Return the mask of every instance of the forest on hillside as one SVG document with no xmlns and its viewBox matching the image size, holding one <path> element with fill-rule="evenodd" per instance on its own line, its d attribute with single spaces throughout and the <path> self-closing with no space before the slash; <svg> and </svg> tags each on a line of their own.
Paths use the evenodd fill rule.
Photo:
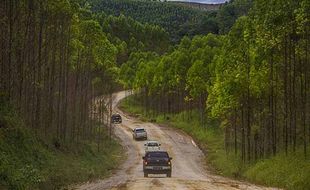
<svg viewBox="0 0 310 190">
<path fill-rule="evenodd" d="M 219 119 L 225 135 L 225 146 L 227 150 L 231 150 L 245 162 L 266 158 L 284 151 L 287 155 L 298 150 L 302 150 L 305 157 L 309 157 L 310 138 L 309 101 L 309 37 L 309 1 L 275 1 L 256 0 L 248 15 L 239 17 L 227 35 L 221 35 L 209 34 L 205 36 L 196 36 L 192 38 L 184 37 L 174 50 L 162 56 L 157 56 L 151 53 L 137 53 L 130 56 L 128 62 L 121 66 L 121 79 L 127 88 L 139 89 L 142 94 L 142 103 L 147 113 L 175 113 L 196 108 L 200 110 L 201 124 L 205 125 L 205 120 Z"/>
<path fill-rule="evenodd" d="M 122 14 L 143 23 L 148 23 L 160 26 L 168 32 L 171 40 L 175 43 L 180 41 L 183 36 L 187 36 L 192 37 L 196 35 L 204 35 L 209 33 L 220 34 L 227 33 L 237 18 L 242 15 L 246 14 L 251 6 L 252 1 L 244 0 L 239 0 L 225 5 L 218 11 L 205 11 L 194 9 L 173 3 L 165 2 L 142 0 L 91 0 L 92 9 L 96 12 L 105 12 L 106 14 L 118 16 Z"/>
</svg>

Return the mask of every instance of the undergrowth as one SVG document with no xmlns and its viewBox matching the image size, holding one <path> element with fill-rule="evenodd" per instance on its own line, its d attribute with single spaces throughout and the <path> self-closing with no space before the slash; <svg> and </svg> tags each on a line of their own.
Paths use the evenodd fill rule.
<svg viewBox="0 0 310 190">
<path fill-rule="evenodd" d="M 0 189 L 24 190 L 25 189 L 38 189 L 51 190 L 64 188 L 68 185 L 105 177 L 111 174 L 112 169 L 116 168 L 119 164 L 121 160 L 121 147 L 114 139 L 110 142 L 107 140 L 100 143 L 101 147 L 99 153 L 96 142 L 91 142 L 87 141 L 78 143 L 62 142 L 61 148 L 55 147 L 53 140 L 47 140 L 36 134 L 34 130 L 27 127 L 9 104 L 2 100 L 0 103 Z M 105 137 L 101 139 L 109 139 Z M 104 133 L 105 136 L 108 134 Z"/>
</svg>

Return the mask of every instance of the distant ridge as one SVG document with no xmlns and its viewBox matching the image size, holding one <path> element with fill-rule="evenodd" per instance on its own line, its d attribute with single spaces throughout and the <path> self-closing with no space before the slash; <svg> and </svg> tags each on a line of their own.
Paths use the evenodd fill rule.
<svg viewBox="0 0 310 190">
<path fill-rule="evenodd" d="M 166 0 L 169 2 L 179 2 L 188 3 L 192 3 L 207 4 L 221 4 L 231 1 L 229 0 Z M 163 1 L 165 0 L 160 0 Z"/>
<path fill-rule="evenodd" d="M 207 11 L 213 11 L 217 10 L 224 4 L 226 3 L 220 3 L 208 4 L 196 2 L 182 1 L 169 1 L 169 3 L 173 3 L 178 4 L 180 5 L 189 7 L 202 10 Z"/>
</svg>

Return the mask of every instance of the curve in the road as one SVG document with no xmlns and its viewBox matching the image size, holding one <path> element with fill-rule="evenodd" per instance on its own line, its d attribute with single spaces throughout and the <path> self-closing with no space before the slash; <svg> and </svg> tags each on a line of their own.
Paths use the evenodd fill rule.
<svg viewBox="0 0 310 190">
<path fill-rule="evenodd" d="M 121 113 L 124 123 L 114 126 L 114 134 L 118 137 L 126 152 L 127 157 L 126 161 L 122 164 L 112 177 L 95 182 L 87 183 L 76 188 L 82 190 L 124 189 L 143 190 L 165 190 L 163 189 L 172 190 L 231 190 L 241 189 L 252 190 L 273 189 L 275 188 L 268 188 L 255 185 L 245 182 L 238 181 L 210 174 L 206 169 L 205 165 L 203 152 L 198 148 L 191 137 L 177 130 L 171 129 L 173 128 L 162 127 L 152 123 L 143 122 L 131 117 L 119 110 L 116 106 L 121 99 L 125 98 L 128 93 L 124 91 L 112 95 L 114 98 L 113 103 L 114 111 Z M 147 130 L 149 139 L 156 140 L 162 143 L 162 148 L 168 151 L 173 158 L 172 178 L 165 178 L 165 175 L 152 175 L 148 178 L 143 178 L 142 161 L 141 157 L 144 153 L 143 145 L 144 141 L 134 141 L 132 137 L 131 130 L 136 127 L 143 127 Z"/>
</svg>

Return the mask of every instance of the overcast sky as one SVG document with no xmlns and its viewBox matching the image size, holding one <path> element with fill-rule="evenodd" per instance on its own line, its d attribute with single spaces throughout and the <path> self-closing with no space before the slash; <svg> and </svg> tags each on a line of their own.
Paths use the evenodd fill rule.
<svg viewBox="0 0 310 190">
<path fill-rule="evenodd" d="M 190 2 L 194 2 L 208 4 L 214 4 L 223 3 L 229 0 L 167 0 L 170 1 L 177 1 Z"/>
</svg>

